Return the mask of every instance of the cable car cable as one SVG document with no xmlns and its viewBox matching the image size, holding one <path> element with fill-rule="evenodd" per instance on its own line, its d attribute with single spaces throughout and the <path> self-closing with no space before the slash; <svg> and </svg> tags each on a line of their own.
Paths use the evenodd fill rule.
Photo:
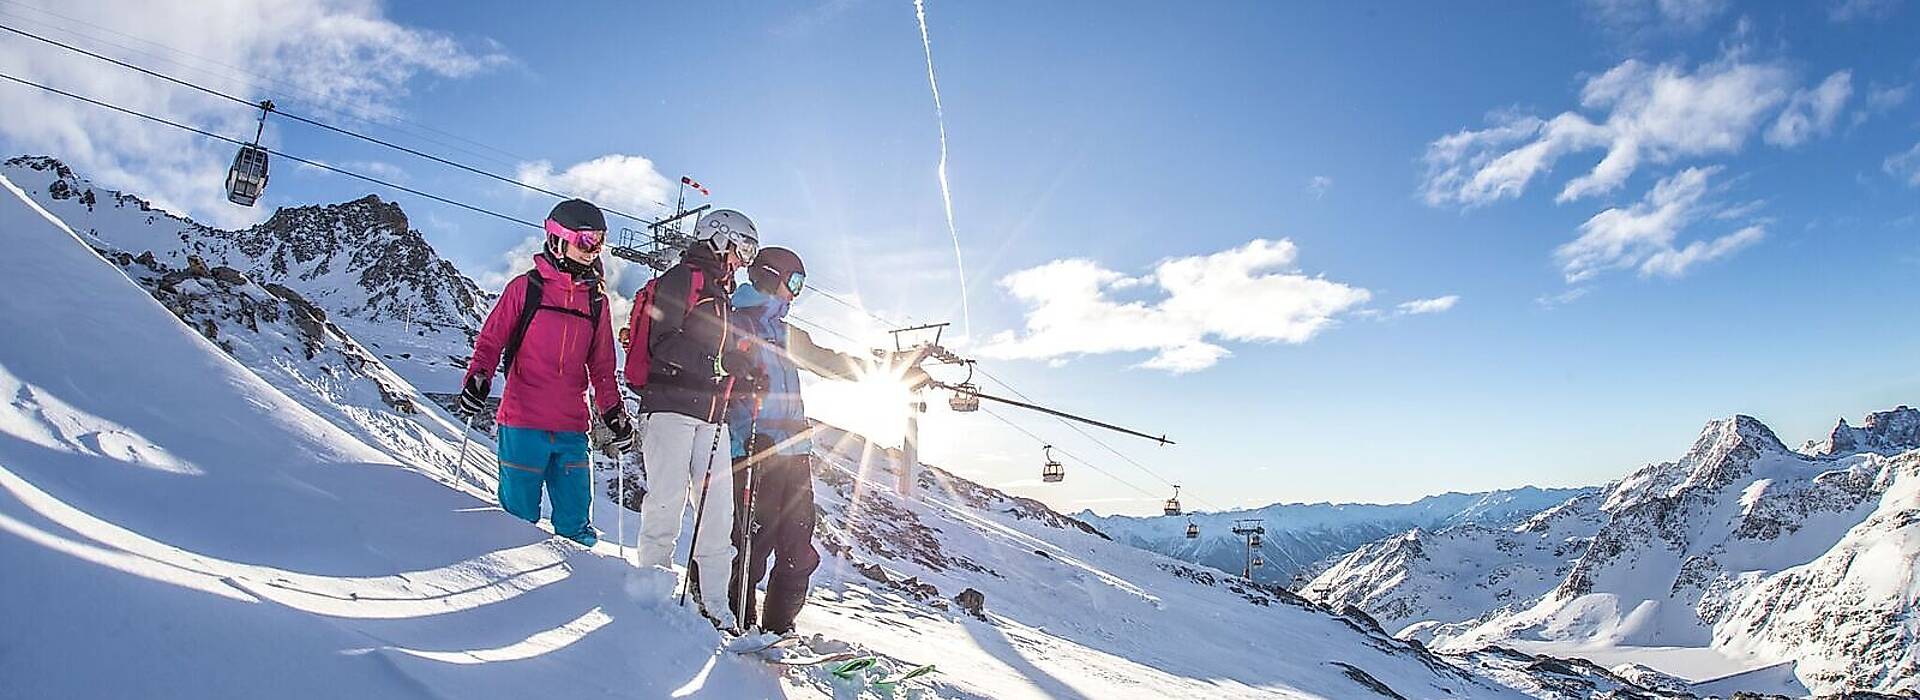
<svg viewBox="0 0 1920 700">
<path fill-rule="evenodd" d="M 274 112 L 286 118 L 393 149 L 512 185 L 562 199 L 571 199 L 571 195 L 564 194 L 414 149 L 306 117 L 276 109 Z M 91 57 L 211 95 L 257 108 L 259 103 L 242 98 L 108 56 L 0 23 L 0 29 Z M 607 207 L 600 206 L 605 212 L 643 223 L 650 223 L 653 219 L 648 219 Z"/>
<path fill-rule="evenodd" d="M 23 21 L 132 53 L 147 56 L 189 70 L 226 80 L 234 80 L 260 92 L 277 92 L 283 97 L 298 93 L 304 102 L 323 111 L 333 111 L 326 103 L 332 98 L 309 89 L 204 56 L 122 32 L 97 24 L 12 0 L 0 0 L 3 4 L 36 12 L 112 35 L 123 37 L 211 65 L 227 69 L 225 73 L 205 66 L 192 65 L 174 58 L 109 40 L 56 24 L 44 19 L 23 16 L 0 9 L 0 17 Z M 343 118 L 369 125 L 394 130 L 474 157 L 510 166 L 533 159 L 396 115 L 386 115 L 388 123 L 342 110 L 332 112 Z M 498 156 L 482 153 L 420 133 L 404 130 L 403 124 L 498 153 L 514 160 L 505 160 Z"/>
<path fill-rule="evenodd" d="M 1157 494 L 1119 477 L 1114 474 L 1075 454 L 1055 445 L 1052 450 L 1057 454 L 1067 457 L 1085 466 L 1141 493 L 1153 499 L 1159 499 Z M 1013 428 L 1042 445 L 1049 445 L 1050 443 L 1031 431 L 996 412 L 984 408 L 980 411 Z"/>
<path fill-rule="evenodd" d="M 300 157 L 283 151 L 262 146 L 262 150 L 277 156 L 325 170 L 348 176 L 511 222 L 535 228 L 544 228 L 540 224 L 472 205 L 317 161 Z M 246 146 L 248 142 L 203 130 L 193 126 L 173 121 L 77 94 L 0 72 L 0 78 L 119 112 L 198 134 L 202 136 L 237 145 Z"/>
</svg>

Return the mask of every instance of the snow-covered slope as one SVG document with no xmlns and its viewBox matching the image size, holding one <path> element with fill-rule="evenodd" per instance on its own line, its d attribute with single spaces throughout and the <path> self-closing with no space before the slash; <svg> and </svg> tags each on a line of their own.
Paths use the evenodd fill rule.
<svg viewBox="0 0 1920 700">
<path fill-rule="evenodd" d="M 0 345 L 0 530 L 1 675 L 7 697 L 520 697 L 630 694 L 662 698 L 685 686 L 713 697 L 770 697 L 781 685 L 753 662 L 713 657 L 713 637 L 685 617 L 638 608 L 622 592 L 626 569 L 615 560 L 550 542 L 548 534 L 488 509 L 479 494 L 459 492 L 339 427 L 261 378 L 181 321 L 6 181 L 0 178 L 0 316 L 8 330 Z"/>
<path fill-rule="evenodd" d="M 1599 508 L 1603 493 L 1585 493 L 1554 506 L 1511 528 L 1492 528 L 1474 524 L 1459 525 L 1432 532 L 1417 529 L 1364 546 L 1342 558 L 1300 590 L 1307 597 L 1337 607 L 1351 605 L 1367 611 L 1400 637 L 1428 640 L 1432 626 L 1477 617 L 1502 606 L 1531 600 L 1553 588 L 1565 577 L 1605 520 Z"/>
<path fill-rule="evenodd" d="M 1498 531 L 1471 527 L 1416 534 L 1364 548 L 1335 565 L 1308 587 L 1309 595 L 1333 604 L 1353 604 L 1379 615 L 1404 636 L 1430 640 L 1437 649 L 1466 650 L 1497 643 L 1586 656 L 1609 663 L 1629 659 L 1690 680 L 1740 674 L 1710 687 L 1722 689 L 1781 679 L 1814 692 L 1920 690 L 1912 649 L 1920 624 L 1913 612 L 1920 591 L 1913 467 L 1920 455 L 1908 448 L 1911 408 L 1871 415 L 1866 428 L 1841 427 L 1811 455 L 1790 451 L 1760 421 L 1743 415 L 1711 422 L 1682 459 L 1641 467 L 1596 497 L 1575 499 L 1516 528 Z M 1784 663 L 1788 673 L 1761 673 Z"/>
<path fill-rule="evenodd" d="M 1475 493 L 1446 493 L 1403 504 L 1276 504 L 1256 509 L 1172 517 L 1100 516 L 1085 511 L 1076 516 L 1117 540 L 1160 553 L 1237 574 L 1245 568 L 1246 542 L 1230 530 L 1235 519 L 1263 519 L 1266 530 L 1260 550 L 1267 565 L 1255 571 L 1256 580 L 1296 586 L 1312 578 L 1331 562 L 1369 543 L 1416 529 L 1431 531 L 1465 523 L 1500 529 L 1508 527 L 1554 505 L 1595 489 L 1549 489 L 1525 488 Z M 1188 520 L 1200 525 L 1200 538 L 1189 540 L 1184 537 Z"/>
<path fill-rule="evenodd" d="M 499 512 L 487 497 L 491 465 L 456 479 L 450 469 L 460 430 L 406 381 L 295 295 L 269 289 L 238 270 L 181 266 L 102 244 L 113 237 L 76 235 L 0 178 L 0 315 L 10 330 L 0 351 L 0 554 L 10 574 L 0 577 L 0 679 L 19 697 L 854 697 L 818 671 L 780 671 L 715 651 L 719 637 L 687 610 L 639 605 L 629 595 L 616 536 L 589 553 Z M 1013 497 L 926 466 L 918 473 L 924 496 L 909 502 L 876 485 L 898 456 L 831 429 L 822 441 L 818 491 L 826 562 L 802 625 L 883 654 L 886 662 L 937 661 L 943 671 L 923 687 L 933 697 L 1328 697 L 1573 698 L 1644 690 L 1602 671 L 1523 655 L 1442 656 L 1392 638 L 1362 614 L 1338 615 L 1285 593 L 1112 542 L 1037 502 Z M 617 508 L 600 501 L 594 521 L 615 536 Z M 491 446 L 477 438 L 469 456 L 484 463 Z"/>
<path fill-rule="evenodd" d="M 233 267 L 255 283 L 283 285 L 319 309 L 410 382 L 430 390 L 457 386 L 471 340 L 493 300 L 433 250 L 398 205 L 371 195 L 348 203 L 279 209 L 263 224 L 240 230 L 215 229 L 155 208 L 135 195 L 99 188 L 54 158 L 21 156 L 5 161 L 0 173 L 29 193 L 40 204 L 94 244 L 153 259 L 171 268 L 186 269 L 190 255 L 208 267 Z"/>
</svg>

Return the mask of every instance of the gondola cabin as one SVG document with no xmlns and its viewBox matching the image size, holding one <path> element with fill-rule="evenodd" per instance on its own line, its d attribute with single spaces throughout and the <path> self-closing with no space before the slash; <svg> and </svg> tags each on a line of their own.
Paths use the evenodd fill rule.
<svg viewBox="0 0 1920 700">
<path fill-rule="evenodd" d="M 264 191 L 268 180 L 269 156 L 266 149 L 250 144 L 241 146 L 234 159 L 226 180 L 227 197 L 231 202 L 244 206 L 253 206 Z"/>
<path fill-rule="evenodd" d="M 1046 483 L 1057 483 L 1064 480 L 1064 468 L 1062 464 L 1051 456 L 1051 445 L 1044 446 L 1045 457 L 1042 473 L 1042 481 Z"/>
<path fill-rule="evenodd" d="M 242 143 L 234 158 L 226 180 L 227 196 L 230 202 L 243 206 L 253 206 L 264 192 L 269 176 L 269 153 L 260 143 L 267 115 L 274 109 L 273 103 L 269 100 L 259 103 L 260 113 L 254 139 L 249 143 Z"/>
</svg>

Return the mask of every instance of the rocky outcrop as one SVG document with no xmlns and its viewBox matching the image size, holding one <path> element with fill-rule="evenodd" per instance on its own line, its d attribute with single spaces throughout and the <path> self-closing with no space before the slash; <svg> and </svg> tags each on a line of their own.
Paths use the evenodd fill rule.
<svg viewBox="0 0 1920 700">
<path fill-rule="evenodd" d="M 1889 456 L 1920 448 L 1920 411 L 1902 404 L 1892 410 L 1869 413 L 1860 427 L 1850 426 L 1843 417 L 1826 439 L 1807 443 L 1804 450 L 1813 455 L 1832 457 L 1868 452 Z"/>
</svg>

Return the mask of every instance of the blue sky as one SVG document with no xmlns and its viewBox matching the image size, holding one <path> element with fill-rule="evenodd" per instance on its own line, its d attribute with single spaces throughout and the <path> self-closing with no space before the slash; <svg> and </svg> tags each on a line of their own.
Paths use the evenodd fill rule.
<svg viewBox="0 0 1920 700">
<path fill-rule="evenodd" d="M 1920 400 L 1915 280 L 1920 258 L 1920 9 L 1899 0 L 1787 3 L 1641 2 L 1418 4 L 933 3 L 926 9 L 949 138 L 953 209 L 969 276 L 972 334 L 960 343 L 996 375 L 1049 404 L 1174 437 L 1176 448 L 1101 436 L 1211 508 L 1289 501 L 1397 501 L 1446 490 L 1603 483 L 1644 462 L 1678 457 L 1704 421 L 1738 412 L 1761 416 L 1792 445 L 1825 432 L 1835 419 Z M 240 23 L 257 68 L 339 107 L 394 115 L 488 145 L 448 151 L 408 127 L 378 132 L 489 168 L 599 193 L 631 210 L 686 173 L 759 221 L 765 240 L 801 251 L 817 285 L 853 296 L 887 319 L 963 321 L 936 169 L 940 144 L 912 2 L 853 0 L 818 4 L 366 3 L 285 0 L 286 15 Z M 1163 483 L 1051 420 L 1000 412 L 1131 486 L 1070 459 L 1064 485 L 1038 485 L 1039 446 L 990 418 L 934 411 L 925 422 L 928 460 L 1066 509 L 1144 512 L 1167 490 Z M 90 153 L 75 164 L 223 224 L 242 216 L 191 194 L 198 161 L 16 123 L 0 130 L 11 149 Z M 537 219 L 551 202 L 441 168 L 288 126 L 271 136 L 288 150 L 394 174 L 408 184 Z M 103 1 L 55 11 L 123 31 L 93 37 L 167 57 L 229 87 L 261 82 L 197 59 L 228 49 L 190 18 L 140 18 L 154 10 Z M 476 278 L 516 269 L 501 256 L 525 243 L 527 231 L 399 194 L 428 239 Z M 0 63 L 244 128 L 247 115 L 64 69 L 10 40 Z M 356 198 L 367 186 L 308 170 L 280 169 L 268 205 Z M 814 297 L 799 312 L 873 343 L 877 323 Z M 852 392 L 815 389 L 827 419 L 873 419 Z M 285 21 L 284 16 L 367 19 L 378 31 Z M 62 24 L 32 9 L 0 5 L 0 19 Z M 24 109 L 30 96 L 9 86 L 0 97 Z"/>
</svg>

